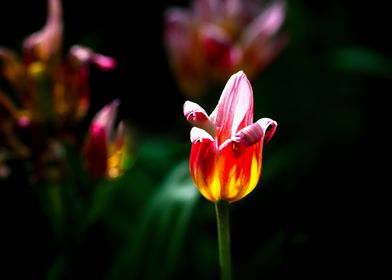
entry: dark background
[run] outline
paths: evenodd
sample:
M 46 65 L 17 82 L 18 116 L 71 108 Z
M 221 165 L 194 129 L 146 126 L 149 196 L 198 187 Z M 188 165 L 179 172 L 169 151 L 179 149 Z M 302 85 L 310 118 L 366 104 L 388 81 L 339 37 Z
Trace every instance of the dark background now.
M 234 279 L 319 279 L 352 278 L 365 275 L 378 280 L 386 267 L 386 259 L 382 256 L 387 240 L 384 228 L 389 221 L 385 217 L 387 202 L 384 193 L 390 184 L 387 151 L 389 144 L 389 99 L 392 74 L 389 22 L 390 12 L 382 1 L 288 1 L 287 17 L 284 28 L 290 35 L 290 43 L 273 64 L 264 71 L 252 85 L 255 93 L 255 118 L 270 117 L 279 123 L 277 134 L 264 151 L 264 164 L 261 185 L 246 198 L 232 205 L 231 216 Z M 117 97 L 121 99 L 120 117 L 127 120 L 135 131 L 138 155 L 133 169 L 122 182 L 114 200 L 98 221 L 88 230 L 85 240 L 68 254 L 63 274 L 65 279 L 106 279 L 115 264 L 116 257 L 126 245 L 127 225 L 131 233 L 137 230 L 137 218 L 168 174 L 180 162 L 187 159 L 190 147 L 188 126 L 182 115 L 182 106 L 185 98 L 177 88 L 168 64 L 162 42 L 162 16 L 165 8 L 174 5 L 186 5 L 187 1 L 68 1 L 64 1 L 64 51 L 76 43 L 90 46 L 99 52 L 117 58 L 119 65 L 114 72 L 101 72 L 93 68 L 91 72 L 91 88 L 93 99 L 88 118 L 108 102 Z M 27 276 L 31 279 L 45 279 L 58 252 L 46 216 L 24 178 L 15 174 L 0 185 L 1 232 L 5 235 L 1 239 L 1 273 L 14 275 L 11 279 Z M 217 248 L 213 205 L 200 196 L 191 216 L 170 279 L 217 279 Z M 3 1 L 0 5 L 0 45 L 19 51 L 24 38 L 42 27 L 46 17 L 46 1 Z M 129 279 L 127 265 L 118 265 L 112 279 Z M 139 261 L 146 270 L 159 270 L 159 264 Z M 146 248 L 137 258 L 148 260 L 153 249 Z M 158 252 L 155 257 L 165 259 L 165 252 Z M 137 279 L 154 279 L 146 277 L 142 272 Z M 152 230 L 144 233 L 154 239 Z M 136 194 L 127 188 L 137 188 Z M 219 93 L 212 98 L 218 101 Z M 116 215 L 124 216 L 122 222 Z M 21 168 L 18 162 L 14 168 Z

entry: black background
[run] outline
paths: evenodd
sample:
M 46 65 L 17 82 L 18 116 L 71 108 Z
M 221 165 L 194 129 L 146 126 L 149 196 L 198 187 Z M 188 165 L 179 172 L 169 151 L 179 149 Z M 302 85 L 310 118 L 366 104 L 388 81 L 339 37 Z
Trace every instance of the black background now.
M 384 2 L 332 1 L 289 1 L 291 10 L 287 27 L 295 30 L 293 37 L 297 35 L 304 40 L 282 55 L 277 64 L 269 73 L 279 84 L 279 75 L 295 75 L 299 83 L 312 78 L 298 74 L 305 67 L 313 68 L 326 86 L 312 89 L 317 94 L 324 95 L 316 102 L 325 111 L 342 110 L 346 104 L 348 109 L 358 112 L 355 133 L 331 130 L 325 138 L 308 139 L 305 143 L 323 148 L 312 164 L 305 163 L 309 156 L 304 156 L 304 162 L 299 162 L 308 169 L 294 181 L 299 185 L 289 198 L 283 196 L 280 203 L 295 203 L 279 209 L 295 209 L 291 212 L 274 213 L 266 223 L 274 224 L 273 220 L 284 217 L 288 231 L 300 230 L 309 233 L 310 241 L 288 252 L 282 267 L 281 279 L 323 279 L 352 278 L 365 275 L 370 279 L 379 279 L 386 266 L 386 258 L 382 254 L 389 238 L 385 232 L 385 226 L 391 221 L 386 212 L 389 198 L 384 195 L 390 184 L 388 147 L 390 146 L 390 115 L 391 71 L 387 77 L 375 74 L 337 70 L 332 74 L 321 64 L 328 62 L 328 52 L 343 46 L 358 46 L 370 49 L 379 54 L 391 65 L 390 53 L 391 49 L 389 23 L 390 11 L 384 6 Z M 120 64 L 114 72 L 105 73 L 92 69 L 91 75 L 93 99 L 90 115 L 116 96 L 122 100 L 120 114 L 140 130 L 141 135 L 173 134 L 179 127 L 183 128 L 182 105 L 185 99 L 177 89 L 169 68 L 162 43 L 162 20 L 163 10 L 170 5 L 185 5 L 187 1 L 79 1 L 65 0 L 64 5 L 64 50 L 76 43 L 89 45 L 99 52 L 116 58 Z M 1 239 L 0 247 L 2 278 L 8 273 L 39 279 L 48 262 L 53 241 L 46 222 L 31 196 L 24 178 L 14 178 L 0 187 Z M 42 1 L 3 1 L 0 5 L 0 45 L 19 50 L 24 37 L 41 28 L 46 16 L 46 2 Z M 285 115 L 282 127 L 286 124 L 289 132 L 282 132 L 282 138 L 276 142 L 276 146 L 285 144 L 285 137 L 305 129 L 293 126 L 295 122 L 290 120 L 290 115 Z M 298 47 L 306 46 L 303 65 L 291 63 Z M 274 100 L 284 108 L 298 105 L 281 93 L 282 99 Z M 333 123 L 348 122 L 344 114 L 325 121 Z M 93 260 L 85 259 L 81 256 L 79 260 L 93 267 L 99 263 L 89 264 Z M 314 106 L 303 99 L 298 101 L 305 108 Z M 348 86 L 348 94 L 341 96 L 327 89 L 344 92 Z M 300 145 L 298 153 L 307 154 L 308 148 Z M 296 17 L 301 17 L 306 26 L 301 27 Z M 279 85 L 278 89 L 290 91 L 289 86 Z M 305 116 L 312 118 L 315 112 L 310 110 Z M 343 102 L 338 109 L 332 105 L 336 102 Z M 250 202 L 249 211 L 255 206 Z M 233 249 L 246 253 L 245 249 Z M 324 141 L 319 146 L 315 141 Z M 332 102 L 326 95 L 331 94 Z M 3 279 L 16 279 L 11 276 Z

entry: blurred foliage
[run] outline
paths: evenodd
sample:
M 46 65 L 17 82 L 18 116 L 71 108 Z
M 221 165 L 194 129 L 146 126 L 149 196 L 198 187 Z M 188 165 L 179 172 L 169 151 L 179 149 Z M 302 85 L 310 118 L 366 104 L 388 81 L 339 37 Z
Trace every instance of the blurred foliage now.
M 348 1 L 289 1 L 285 27 L 291 36 L 288 47 L 252 84 L 255 96 L 255 118 L 270 117 L 278 122 L 277 134 L 265 148 L 263 156 L 263 172 L 258 186 L 248 197 L 231 205 L 233 279 L 331 279 L 338 275 L 349 279 L 367 274 L 376 279 L 384 263 L 375 249 L 382 245 L 380 229 L 377 220 L 384 204 L 374 203 L 385 186 L 387 170 L 384 160 L 384 147 L 389 144 L 384 132 L 389 115 L 388 98 L 392 73 L 390 45 L 385 39 L 388 34 L 384 32 L 390 12 L 385 7 Z M 161 39 L 163 10 L 170 5 L 186 5 L 187 1 L 137 2 L 130 11 L 122 1 L 100 2 L 90 1 L 64 1 L 65 42 L 82 42 L 118 59 L 120 67 L 112 74 L 91 72 L 92 105 L 89 116 L 115 97 L 122 99 L 121 115 L 132 124 L 135 137 L 134 161 L 131 169 L 116 181 L 92 181 L 85 173 L 71 148 L 67 153 L 74 172 L 58 185 L 31 187 L 21 163 L 15 160 L 8 162 L 14 172 L 0 182 L 0 192 L 2 276 L 9 275 L 9 279 L 29 278 L 34 279 L 219 279 L 219 270 L 214 205 L 202 198 L 190 179 L 187 166 L 190 148 L 189 127 L 182 115 L 182 105 L 185 99 L 176 87 L 165 56 Z M 24 36 L 41 27 L 45 14 L 45 1 L 28 1 L 23 8 L 11 1 L 1 3 L 0 44 L 17 47 Z M 219 98 L 221 88 L 207 97 L 204 106 L 208 112 Z M 141 11 L 143 15 L 142 23 L 135 15 Z

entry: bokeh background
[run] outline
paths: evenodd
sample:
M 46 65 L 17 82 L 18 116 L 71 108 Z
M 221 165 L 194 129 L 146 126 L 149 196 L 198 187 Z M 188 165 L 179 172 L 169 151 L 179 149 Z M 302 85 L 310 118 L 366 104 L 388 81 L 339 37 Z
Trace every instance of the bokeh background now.
M 383 216 L 386 198 L 379 200 L 389 183 L 386 150 L 389 143 L 389 98 L 392 74 L 389 11 L 382 1 L 287 1 L 287 15 L 283 28 L 290 36 L 289 44 L 272 64 L 264 70 L 252 84 L 255 98 L 255 118 L 270 117 L 278 122 L 277 134 L 264 150 L 263 173 L 258 186 L 249 196 L 231 205 L 231 220 L 233 279 L 334 279 L 338 277 L 351 279 L 360 275 L 368 275 L 375 280 L 386 264 L 380 254 L 384 245 Z M 182 104 L 186 99 L 176 86 L 162 43 L 163 13 L 168 6 L 187 6 L 189 1 L 81 1 L 63 0 L 65 50 L 77 42 L 118 60 L 118 67 L 110 72 L 91 71 L 92 103 L 84 127 L 100 107 L 117 97 L 121 100 L 119 118 L 127 120 L 133 134 L 133 166 L 120 180 L 98 184 L 95 189 L 79 190 L 80 180 L 70 186 L 64 199 L 67 221 L 63 228 L 67 235 L 60 243 L 53 230 L 49 211 L 37 190 L 30 186 L 21 162 L 12 162 L 12 175 L 0 181 L 1 259 L 0 279 L 182 279 L 219 279 L 219 269 L 214 205 L 201 196 L 189 178 L 187 166 L 190 148 L 189 126 L 182 114 Z M 43 27 L 46 17 L 46 0 L 29 1 L 2 1 L 0 5 L 0 45 L 20 51 L 23 38 Z M 212 103 L 200 104 L 210 112 L 221 93 L 217 92 L 207 99 Z

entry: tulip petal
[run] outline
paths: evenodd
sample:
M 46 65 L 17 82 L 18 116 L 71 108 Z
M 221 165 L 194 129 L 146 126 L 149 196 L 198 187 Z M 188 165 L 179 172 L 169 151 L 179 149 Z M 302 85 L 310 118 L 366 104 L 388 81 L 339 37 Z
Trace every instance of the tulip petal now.
M 189 122 L 194 126 L 203 129 L 213 137 L 215 137 L 216 128 L 215 124 L 211 122 L 207 114 L 203 108 L 197 104 L 193 102 L 189 101 L 186 101 L 183 107 L 183 111 L 184 115 Z
M 187 120 L 195 123 L 204 121 L 209 120 L 209 118 L 206 112 L 201 106 L 196 103 L 190 101 L 186 101 L 184 104 L 183 109 L 184 116 L 185 116 Z
M 262 9 L 261 5 L 260 0 L 226 0 L 224 9 L 225 11 L 225 16 L 238 23 L 246 24 L 248 23 L 250 19 L 255 18 L 257 15 Z
M 191 130 L 190 134 L 190 138 L 192 143 L 201 142 L 203 142 L 205 139 L 209 141 L 214 141 L 213 137 L 207 132 L 205 130 L 195 127 L 194 126 Z
M 87 171 L 95 178 L 103 178 L 106 174 L 108 164 L 107 159 L 108 155 L 107 138 L 107 133 L 104 127 L 92 123 L 88 136 L 83 147 L 83 151 L 82 151 Z
M 199 96 L 205 88 L 206 81 L 203 79 L 205 72 L 205 63 L 199 45 L 197 33 L 190 13 L 183 9 L 175 8 L 171 8 L 166 11 L 164 19 L 165 19 L 164 41 L 170 64 L 173 69 L 174 74 L 181 91 L 182 91 L 192 98 Z
M 264 40 L 269 37 L 274 35 L 279 29 L 282 25 L 285 18 L 285 6 L 283 1 L 276 1 L 268 7 L 257 17 L 250 24 L 246 29 L 244 34 L 245 38 L 244 43 L 249 42 L 257 40 Z
M 219 147 L 219 152 L 216 169 L 219 170 L 219 177 L 221 189 L 220 190 L 220 198 L 232 202 L 239 200 L 252 191 L 257 185 L 261 172 L 261 167 L 262 163 L 261 160 L 262 156 L 260 152 L 260 144 L 257 143 L 251 147 L 247 147 L 239 143 L 230 140 L 230 144 L 225 146 L 224 148 Z
M 196 19 L 201 22 L 208 22 L 213 21 L 213 20 L 218 18 L 222 13 L 221 1 L 217 0 L 194 0 L 192 6 L 192 10 Z
M 190 28 L 191 22 L 190 16 L 187 11 L 179 8 L 171 8 L 166 11 L 164 16 L 165 22 L 164 21 L 165 27 L 164 38 L 168 50 L 174 54 L 180 55 L 182 54 L 186 54 L 190 48 L 190 43 L 188 37 L 189 36 L 188 32 Z
M 277 128 L 277 122 L 269 118 L 261 118 L 263 119 L 259 119 L 257 122 L 262 129 L 264 134 L 263 143 L 266 144 L 271 140 L 275 133 Z
M 219 132 L 218 135 L 218 144 L 222 144 L 225 140 L 233 138 L 237 131 L 249 125 L 253 122 L 253 91 L 250 83 L 243 71 L 238 71 L 237 73 L 232 75 L 228 81 L 223 91 L 217 106 L 214 111 L 210 116 L 210 118 L 215 124 Z
M 89 67 L 91 63 L 93 63 L 103 70 L 112 70 L 116 65 L 116 61 L 112 58 L 96 53 L 90 48 L 78 45 L 75 45 L 69 50 L 66 67 L 67 72 L 65 76 L 66 79 L 65 83 L 66 88 L 62 88 L 60 84 L 55 94 L 57 100 L 65 100 L 57 103 L 67 109 L 58 109 L 61 114 L 65 115 L 72 111 L 75 118 L 79 119 L 84 116 L 88 109 L 90 104 L 90 99 L 89 82 L 88 80 L 90 71 Z M 64 106 L 64 104 L 68 106 L 68 108 Z
M 208 63 L 212 66 L 217 68 L 222 73 L 221 75 L 225 77 L 232 72 L 233 67 L 238 63 L 239 59 L 239 52 L 235 46 L 229 34 L 222 28 L 216 25 L 210 24 L 204 24 L 200 31 L 200 36 L 201 46 L 204 54 Z
M 199 141 L 193 142 L 190 155 L 189 167 L 191 176 L 195 184 L 203 195 L 209 200 L 214 202 L 219 199 L 220 195 L 220 185 L 217 167 L 216 164 L 217 149 L 216 148 L 215 142 L 210 139 L 203 139 L 203 141 Z M 203 135 L 203 130 L 196 128 L 191 129 L 195 134 L 199 132 Z M 208 137 L 208 133 L 206 136 Z
M 63 31 L 62 16 L 62 8 L 60 0 L 48 0 L 48 15 L 46 23 L 44 27 L 39 31 L 33 34 L 26 38 L 23 44 L 25 62 L 28 64 L 38 60 L 41 61 L 47 61 L 56 57 L 60 56 L 60 52 L 62 45 L 62 35 Z
M 104 106 L 96 115 L 93 120 L 93 125 L 96 126 L 103 127 L 106 133 L 107 141 L 109 141 L 109 139 L 113 130 L 113 126 L 117 113 L 118 107 L 120 104 L 120 102 L 117 98 L 110 103 Z
M 260 125 L 256 122 L 248 126 L 237 132 L 234 138 L 234 141 L 239 142 L 248 147 L 249 147 L 258 142 L 264 137 L 264 132 Z
M 72 59 L 74 60 L 82 66 L 85 65 L 87 66 L 89 63 L 93 63 L 103 70 L 110 70 L 116 67 L 116 60 L 112 58 L 95 52 L 91 49 L 90 48 L 78 45 L 76 45 L 71 48 L 69 53 L 70 55 L 71 62 L 72 64 Z
M 243 48 L 243 69 L 247 71 L 249 77 L 253 77 L 264 68 L 280 53 L 284 46 L 286 46 L 288 39 L 285 34 L 278 34 L 279 29 L 283 23 L 285 16 L 285 6 L 283 2 L 278 0 L 268 6 L 266 10 L 250 23 L 248 27 L 244 31 L 241 38 L 241 44 Z
M 106 56 L 98 53 L 94 53 L 93 57 L 93 61 L 95 65 L 96 65 L 102 70 L 106 71 L 114 69 L 117 65 L 117 61 L 111 57 Z
M 256 122 L 244 128 L 236 133 L 234 140 L 243 144 L 248 147 L 251 146 L 260 141 L 263 141 L 265 144 L 269 142 L 275 133 L 277 125 L 277 123 L 271 119 L 267 118 L 262 118 Z

